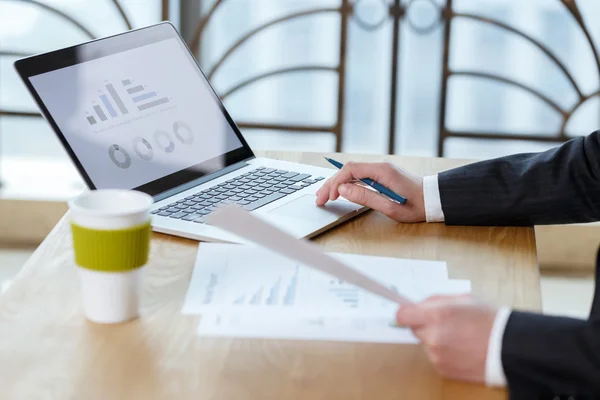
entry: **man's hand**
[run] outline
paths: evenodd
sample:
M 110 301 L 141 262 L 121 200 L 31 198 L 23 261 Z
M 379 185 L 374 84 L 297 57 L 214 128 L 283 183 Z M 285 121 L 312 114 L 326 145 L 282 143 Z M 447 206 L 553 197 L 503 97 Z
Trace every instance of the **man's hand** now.
M 401 306 L 397 314 L 396 318 L 399 325 L 411 328 L 416 337 L 422 341 L 429 358 L 437 372 L 445 378 L 481 383 L 485 383 L 485 373 L 488 344 L 497 311 L 495 308 L 477 302 L 467 295 L 462 296 L 434 296 L 421 303 Z
M 416 175 L 412 174 L 389 163 L 357 163 L 349 162 L 335 175 L 328 180 L 317 192 L 316 205 L 324 205 L 328 201 L 337 199 L 341 195 L 350 201 L 376 210 L 399 222 L 421 222 L 426 220 L 423 191 L 423 179 Z M 357 179 L 370 178 L 408 199 L 407 205 L 403 205 L 393 202 L 383 195 L 361 186 L 351 183 Z

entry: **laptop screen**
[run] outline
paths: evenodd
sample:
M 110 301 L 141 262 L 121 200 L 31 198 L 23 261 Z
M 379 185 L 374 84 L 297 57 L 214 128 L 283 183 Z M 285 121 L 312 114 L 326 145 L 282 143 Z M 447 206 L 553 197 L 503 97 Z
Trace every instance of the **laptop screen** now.
M 149 189 L 152 183 L 186 170 L 188 178 L 196 178 L 228 166 L 225 155 L 243 147 L 241 136 L 226 114 L 218 98 L 179 37 L 169 37 L 99 57 L 93 53 L 96 49 L 83 46 L 78 49 L 77 59 L 86 61 L 30 76 L 29 81 L 68 145 L 95 188 Z M 169 185 L 162 185 L 162 189 L 170 189 L 175 183 L 182 183 L 180 178 Z M 148 190 L 154 195 L 158 190 Z

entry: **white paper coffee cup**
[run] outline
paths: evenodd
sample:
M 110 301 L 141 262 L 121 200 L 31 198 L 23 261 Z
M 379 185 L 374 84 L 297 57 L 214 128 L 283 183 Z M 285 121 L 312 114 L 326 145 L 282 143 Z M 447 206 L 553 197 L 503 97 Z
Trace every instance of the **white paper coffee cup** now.
M 139 314 L 139 302 L 142 280 L 142 267 L 148 258 L 150 234 L 150 209 L 153 202 L 152 197 L 142 192 L 123 190 L 95 190 L 83 194 L 69 202 L 76 264 L 80 278 L 81 292 L 84 314 L 90 321 L 108 324 L 124 322 L 136 318 Z

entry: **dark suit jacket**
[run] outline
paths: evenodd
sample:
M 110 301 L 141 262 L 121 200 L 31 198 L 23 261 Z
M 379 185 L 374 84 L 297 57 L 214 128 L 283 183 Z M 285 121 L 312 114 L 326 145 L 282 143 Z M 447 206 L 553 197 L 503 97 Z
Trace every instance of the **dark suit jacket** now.
M 557 148 L 541 153 L 515 155 L 477 163 L 439 174 L 439 185 L 442 207 L 447 225 L 532 225 L 592 222 L 600 220 L 600 130 L 586 137 L 574 139 Z M 507 380 L 511 399 L 564 398 L 600 398 L 600 308 L 599 281 L 600 255 L 596 267 L 596 291 L 589 320 L 547 316 L 522 312 L 513 312 L 508 321 L 502 342 L 502 363 Z

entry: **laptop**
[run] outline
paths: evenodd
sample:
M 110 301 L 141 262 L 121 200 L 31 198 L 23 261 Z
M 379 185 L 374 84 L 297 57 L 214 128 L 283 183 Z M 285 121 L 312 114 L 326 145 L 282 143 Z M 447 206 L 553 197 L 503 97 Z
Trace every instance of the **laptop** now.
M 153 196 L 152 225 L 155 231 L 205 241 L 239 242 L 243 240 L 206 223 L 206 217 L 223 204 L 236 204 L 299 238 L 314 236 L 363 212 L 366 208 L 341 200 L 319 207 L 315 206 L 315 192 L 335 170 L 272 159 L 256 157 L 175 28 L 169 22 L 159 24 L 63 49 L 22 59 L 15 62 L 15 68 L 90 189 L 131 189 L 141 191 Z

